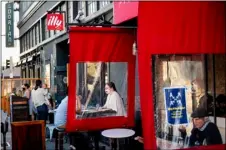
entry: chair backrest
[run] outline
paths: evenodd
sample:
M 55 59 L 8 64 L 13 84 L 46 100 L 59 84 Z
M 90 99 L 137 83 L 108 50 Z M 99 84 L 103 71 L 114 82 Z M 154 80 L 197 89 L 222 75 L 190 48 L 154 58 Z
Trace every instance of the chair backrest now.
M 45 125 L 44 121 L 40 120 L 41 121 L 31 121 L 17 122 L 13 122 L 11 123 L 12 133 L 12 150 L 44 150 L 46 149 L 45 136 Z
M 17 121 L 15 122 L 22 121 L 29 121 L 29 99 L 25 98 L 26 97 L 12 96 L 11 99 L 12 103 L 11 101 L 11 122 Z

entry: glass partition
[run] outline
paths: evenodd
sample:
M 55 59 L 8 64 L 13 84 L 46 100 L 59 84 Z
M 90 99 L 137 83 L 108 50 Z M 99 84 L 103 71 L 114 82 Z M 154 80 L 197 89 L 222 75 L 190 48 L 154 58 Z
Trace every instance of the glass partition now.
M 128 70 L 126 62 L 80 62 L 76 64 L 77 68 L 76 87 L 76 116 L 78 119 L 87 118 L 105 117 L 120 116 L 127 116 L 127 74 Z
M 157 144 L 160 149 L 178 149 L 193 146 L 216 144 L 225 143 L 225 114 L 226 106 L 225 108 L 226 100 L 225 96 L 226 92 L 226 68 L 225 70 L 226 60 L 225 55 L 155 55 L 152 60 L 153 60 L 154 99 L 155 121 Z M 206 113 L 205 117 L 201 117 L 201 112 L 196 113 L 197 117 L 191 117 L 192 112 L 194 116 L 196 109 L 201 107 Z M 203 128 L 198 127 L 197 122 L 197 118 L 201 121 L 201 125 Z M 207 133 L 206 130 L 215 131 L 214 133 Z M 208 124 L 212 125 L 210 130 Z M 208 137 L 214 137 L 216 140 L 210 138 Z M 205 129 L 205 133 L 201 132 Z M 219 96 L 222 99 L 219 101 Z

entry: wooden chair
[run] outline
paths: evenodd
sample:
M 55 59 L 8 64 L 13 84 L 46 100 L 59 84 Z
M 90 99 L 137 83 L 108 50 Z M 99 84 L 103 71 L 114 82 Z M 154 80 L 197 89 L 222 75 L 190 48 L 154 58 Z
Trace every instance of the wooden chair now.
M 11 123 L 12 141 L 12 150 L 44 150 L 46 149 L 45 136 L 45 125 L 44 121 L 40 120 L 41 121 L 33 121 L 15 122 Z

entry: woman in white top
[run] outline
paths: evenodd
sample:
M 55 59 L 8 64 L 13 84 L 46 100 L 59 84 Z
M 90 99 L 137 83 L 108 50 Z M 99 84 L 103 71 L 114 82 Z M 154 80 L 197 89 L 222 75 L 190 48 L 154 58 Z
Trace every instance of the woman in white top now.
M 40 120 L 44 120 L 46 121 L 48 117 L 48 109 L 47 105 L 49 104 L 47 100 L 46 102 L 45 96 L 46 96 L 48 92 L 47 89 L 42 88 L 42 81 L 40 80 L 36 80 L 36 85 L 34 89 L 32 91 L 31 95 L 32 101 L 34 105 L 37 110 L 37 119 Z
M 116 116 L 126 116 L 126 114 L 122 99 L 119 94 L 118 94 L 114 83 L 112 82 L 110 82 L 105 85 L 105 91 L 107 95 L 108 93 L 107 99 L 105 105 L 101 108 L 106 108 L 111 109 L 116 112 Z

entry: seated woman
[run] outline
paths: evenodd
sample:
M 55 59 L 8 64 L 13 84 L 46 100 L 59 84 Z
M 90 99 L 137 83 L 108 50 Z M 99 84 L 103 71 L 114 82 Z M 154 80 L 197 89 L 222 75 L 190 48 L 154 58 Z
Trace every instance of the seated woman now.
M 122 99 L 119 94 L 118 94 L 114 83 L 112 82 L 110 82 L 105 85 L 105 91 L 107 95 L 108 93 L 107 99 L 105 104 L 102 108 L 112 109 L 112 110 L 116 112 L 116 116 L 126 116 L 126 112 L 124 107 Z

